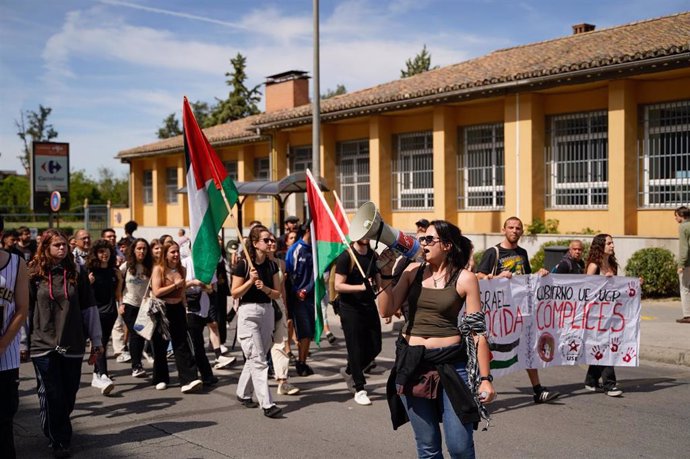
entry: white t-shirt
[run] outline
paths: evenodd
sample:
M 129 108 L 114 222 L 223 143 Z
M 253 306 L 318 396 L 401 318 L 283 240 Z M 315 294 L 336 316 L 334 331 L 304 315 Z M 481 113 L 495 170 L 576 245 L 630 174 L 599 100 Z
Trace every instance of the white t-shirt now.
M 209 296 L 206 292 L 202 292 L 200 299 L 200 309 L 198 312 L 188 311 L 190 313 L 196 314 L 202 317 L 208 317 L 210 305 L 210 300 Z M 191 256 L 182 259 L 181 262 L 186 271 L 186 280 L 190 281 L 195 279 L 193 261 Z M 188 291 L 193 292 L 198 292 L 202 290 L 202 288 L 197 286 L 188 287 Z M 213 285 L 218 282 L 215 273 L 210 283 Z

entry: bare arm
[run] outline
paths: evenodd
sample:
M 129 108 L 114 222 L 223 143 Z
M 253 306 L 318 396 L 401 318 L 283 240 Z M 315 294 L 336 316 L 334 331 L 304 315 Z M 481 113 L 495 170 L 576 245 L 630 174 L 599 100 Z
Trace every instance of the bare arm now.
M 386 318 L 395 314 L 400 308 L 407 297 L 410 287 L 420 265 L 419 263 L 411 263 L 403 272 L 397 284 L 392 289 L 386 285 L 384 285 L 381 292 L 378 297 L 378 309 L 381 317 Z
M 364 292 L 367 288 L 364 283 L 356 285 L 346 283 L 347 275 L 335 273 L 334 286 L 336 292 L 341 293 L 353 293 Z
M 29 285 L 27 268 L 24 260 L 20 256 L 19 261 L 19 271 L 15 286 L 15 312 L 10 321 L 4 335 L 0 339 L 0 355 L 4 353 L 7 348 L 25 323 L 28 315 L 29 305 Z
M 172 284 L 164 287 L 164 271 L 160 266 L 156 266 L 152 273 L 151 282 L 151 286 L 153 293 L 156 297 L 164 296 L 169 294 L 181 287 L 184 287 L 186 281 L 182 278 L 177 280 Z
M 595 275 L 597 272 L 598 267 L 597 266 L 595 263 L 589 263 L 587 267 L 586 274 L 589 275 Z

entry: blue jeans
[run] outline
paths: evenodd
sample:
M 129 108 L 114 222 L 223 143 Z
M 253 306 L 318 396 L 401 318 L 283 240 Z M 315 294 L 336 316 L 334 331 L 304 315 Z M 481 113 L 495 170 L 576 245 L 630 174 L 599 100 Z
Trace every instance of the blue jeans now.
M 446 445 L 451 458 L 463 458 L 474 459 L 475 455 L 473 439 L 473 423 L 463 424 L 455 412 L 447 395 L 441 386 L 436 400 L 401 395 L 401 398 L 412 426 L 415 436 L 418 458 L 442 458 L 442 438 L 439 424 L 442 420 Z M 465 363 L 458 363 L 455 369 L 462 379 L 467 384 L 467 375 Z

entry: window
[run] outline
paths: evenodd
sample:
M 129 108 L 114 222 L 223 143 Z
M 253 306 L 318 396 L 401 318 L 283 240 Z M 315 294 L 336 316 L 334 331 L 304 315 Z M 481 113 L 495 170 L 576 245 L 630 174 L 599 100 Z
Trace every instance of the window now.
M 606 110 L 593 112 L 554 116 L 547 119 L 546 176 L 547 183 L 546 206 L 552 208 L 605 208 L 608 203 L 608 119 Z
M 235 181 L 234 182 L 238 181 L 238 162 L 236 161 L 224 161 L 223 164 L 227 173 L 231 180 Z
M 264 157 L 260 158 L 254 158 L 254 180 L 261 180 L 270 181 L 270 162 L 269 157 Z M 271 196 L 263 195 L 258 195 L 256 199 L 259 200 L 269 200 Z
M 177 168 L 173 167 L 171 168 L 166 168 L 166 203 L 178 203 L 178 181 Z
M 428 209 L 434 207 L 433 181 L 433 139 L 431 131 L 397 135 L 394 140 L 395 157 L 393 167 L 393 208 L 397 210 L 405 210 Z
M 143 195 L 143 204 L 153 204 L 153 170 L 143 170 L 143 190 L 142 188 Z
M 359 140 L 337 143 L 336 148 L 338 156 L 338 169 L 337 174 L 339 186 L 339 196 L 344 208 L 350 210 L 358 209 L 363 203 L 369 200 L 370 193 L 369 156 L 369 144 L 368 140 Z
M 312 170 L 312 150 L 311 146 L 299 146 L 291 148 L 290 157 L 290 173 L 298 172 L 302 172 L 308 169 Z
M 502 123 L 466 127 L 461 130 L 459 142 L 461 149 L 458 165 L 458 188 L 460 192 L 458 198 L 458 209 L 498 209 L 504 207 L 505 198 L 504 177 L 504 127 Z
M 642 107 L 640 119 L 642 125 L 640 130 L 642 137 L 638 146 L 640 174 L 641 179 L 638 202 L 641 207 L 651 208 L 656 207 L 671 208 L 690 203 L 690 100 L 651 105 Z

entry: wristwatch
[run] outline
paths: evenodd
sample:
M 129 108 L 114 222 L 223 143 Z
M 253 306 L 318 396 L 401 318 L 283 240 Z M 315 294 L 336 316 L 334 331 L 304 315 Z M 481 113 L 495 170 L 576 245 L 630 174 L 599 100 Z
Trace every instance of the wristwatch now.
M 478 379 L 481 381 L 485 381 L 493 382 L 493 377 L 490 373 L 488 376 L 482 376 Z

